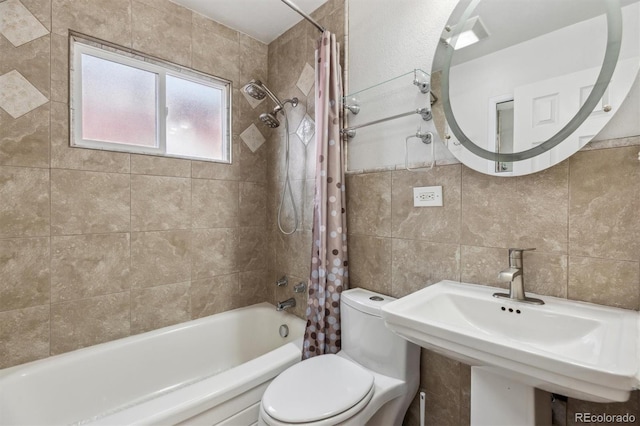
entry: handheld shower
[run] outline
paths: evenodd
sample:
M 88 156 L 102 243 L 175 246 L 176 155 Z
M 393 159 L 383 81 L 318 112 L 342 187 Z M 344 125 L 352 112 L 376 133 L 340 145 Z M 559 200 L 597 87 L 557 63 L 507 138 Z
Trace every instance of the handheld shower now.
M 289 125 L 288 120 L 284 106 L 288 103 L 295 107 L 298 105 L 299 100 L 295 97 L 282 101 L 259 80 L 252 80 L 244 86 L 242 90 L 254 99 L 261 100 L 268 96 L 276 105 L 272 112 L 262 113 L 259 117 L 262 122 L 267 126 L 271 128 L 277 128 L 281 124 L 277 117 L 278 112 L 282 114 L 284 118 L 285 124 L 284 141 L 285 139 L 285 170 L 286 170 L 284 187 L 282 191 L 280 202 L 278 209 L 277 222 L 279 230 L 284 234 L 291 235 L 297 230 L 299 222 L 297 209 L 291 186 L 289 174 L 290 154 L 289 131 Z M 292 231 L 285 231 L 282 226 L 281 220 L 285 196 L 287 193 L 292 205 L 294 220 L 294 225 Z

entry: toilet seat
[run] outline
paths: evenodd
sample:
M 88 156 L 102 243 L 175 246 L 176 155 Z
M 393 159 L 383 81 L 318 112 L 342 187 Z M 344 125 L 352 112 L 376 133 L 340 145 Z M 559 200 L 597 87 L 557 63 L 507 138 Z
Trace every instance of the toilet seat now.
M 272 419 L 282 423 L 310 423 L 317 422 L 340 415 L 358 406 L 358 410 L 353 410 L 355 415 L 373 396 L 374 380 L 373 374 L 357 364 L 339 356 L 333 355 L 323 355 L 306 360 L 295 365 L 286 370 L 274 379 L 265 392 L 262 399 L 262 410 Z

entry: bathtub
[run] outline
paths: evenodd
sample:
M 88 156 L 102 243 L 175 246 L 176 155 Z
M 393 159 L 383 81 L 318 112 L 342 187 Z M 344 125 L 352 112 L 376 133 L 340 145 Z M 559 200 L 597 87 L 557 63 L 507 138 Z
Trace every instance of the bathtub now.
M 250 425 L 257 422 L 260 398 L 270 381 L 282 371 L 300 360 L 304 321 L 290 314 L 276 311 L 273 305 L 261 303 L 138 335 L 82 349 L 0 371 L 0 425 L 71 425 L 193 424 Z M 279 331 L 283 323 L 290 329 L 287 337 L 281 337 Z

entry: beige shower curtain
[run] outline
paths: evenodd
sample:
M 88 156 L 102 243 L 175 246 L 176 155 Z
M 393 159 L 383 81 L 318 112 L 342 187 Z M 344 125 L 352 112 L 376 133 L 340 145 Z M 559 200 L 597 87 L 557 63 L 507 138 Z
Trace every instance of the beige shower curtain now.
M 304 337 L 303 352 L 303 359 L 319 355 L 339 352 L 341 345 L 340 316 L 340 294 L 348 285 L 348 269 L 346 215 L 344 174 L 344 153 L 340 131 L 342 126 L 342 93 L 341 70 L 339 63 L 339 45 L 334 34 L 325 31 L 320 39 L 316 53 L 316 144 L 317 148 L 311 270 L 308 287 L 307 324 Z

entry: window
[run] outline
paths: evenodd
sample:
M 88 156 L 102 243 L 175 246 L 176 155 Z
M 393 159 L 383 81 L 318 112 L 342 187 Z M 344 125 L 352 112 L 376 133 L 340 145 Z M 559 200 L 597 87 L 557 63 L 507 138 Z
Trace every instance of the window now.
M 195 159 L 230 163 L 230 106 L 231 85 L 229 81 L 202 74 L 177 65 L 146 57 L 127 49 L 73 36 L 71 42 L 72 55 L 71 78 L 71 115 L 72 121 L 71 146 L 77 147 Z

